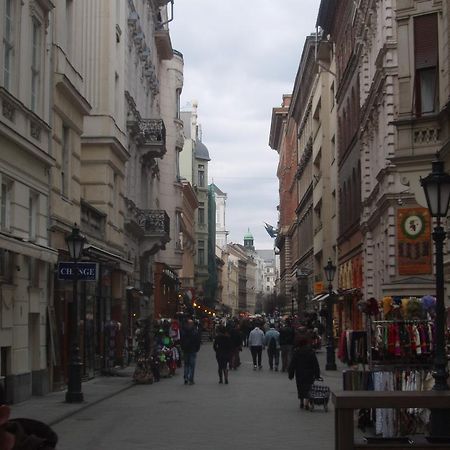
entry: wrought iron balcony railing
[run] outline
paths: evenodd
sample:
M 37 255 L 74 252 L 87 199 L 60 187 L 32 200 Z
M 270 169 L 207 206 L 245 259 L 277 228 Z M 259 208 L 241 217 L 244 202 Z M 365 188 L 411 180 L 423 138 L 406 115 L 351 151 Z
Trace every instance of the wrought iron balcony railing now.
M 161 158 L 166 152 L 166 131 L 164 123 L 162 119 L 141 119 L 138 123 L 138 128 L 137 139 L 140 146 L 143 150 L 144 156 L 149 157 L 157 157 Z

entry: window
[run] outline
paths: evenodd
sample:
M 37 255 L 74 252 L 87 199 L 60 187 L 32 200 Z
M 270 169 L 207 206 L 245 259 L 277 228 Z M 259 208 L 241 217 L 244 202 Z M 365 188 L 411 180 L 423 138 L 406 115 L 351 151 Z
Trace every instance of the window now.
M 205 223 L 205 213 L 204 202 L 199 202 L 198 213 L 198 221 L 199 225 L 204 225 Z
M 11 202 L 12 184 L 6 177 L 0 175 L 1 183 L 1 187 L 0 196 L 1 194 L 0 203 L 0 230 L 8 230 L 10 227 Z
M 179 119 L 181 118 L 181 97 L 181 89 L 176 89 L 176 118 Z
M 330 100 L 331 110 L 332 110 L 335 104 L 335 88 L 334 81 L 333 81 L 330 88 Z
M 429 14 L 414 18 L 414 39 L 415 89 L 414 93 L 415 99 L 415 114 L 420 117 L 423 114 L 432 113 L 436 111 L 438 88 L 438 23 L 436 14 Z
M 7 282 L 11 282 L 12 275 L 13 259 L 13 254 L 7 250 L 3 249 L 0 249 L 0 281 Z
M 73 52 L 73 31 L 74 11 L 73 0 L 66 0 L 66 52 L 69 57 L 71 57 Z
M 38 220 L 39 194 L 30 191 L 29 202 L 29 238 L 32 242 L 36 239 L 38 232 Z
M 199 165 L 198 168 L 198 186 L 201 187 L 205 187 L 205 166 L 203 165 Z
M 41 43 L 41 26 L 39 22 L 34 18 L 32 20 L 32 42 L 31 75 L 31 107 L 32 111 L 36 111 L 38 106 L 39 99 L 40 79 L 40 75 Z
M 199 240 L 198 243 L 198 265 L 202 266 L 205 265 L 205 255 L 204 242 L 203 240 Z
M 38 288 L 39 286 L 39 262 L 36 258 L 28 257 L 28 262 L 29 286 L 33 288 Z
M 5 88 L 9 90 L 11 89 L 11 74 L 13 67 L 14 47 L 13 36 L 14 32 L 13 21 L 13 0 L 6 0 L 5 3 L 4 27 L 3 44 L 4 65 L 3 74 L 3 83 Z
M 69 185 L 69 172 L 70 150 L 70 127 L 63 125 L 62 132 L 62 149 L 61 172 L 61 195 L 68 197 Z

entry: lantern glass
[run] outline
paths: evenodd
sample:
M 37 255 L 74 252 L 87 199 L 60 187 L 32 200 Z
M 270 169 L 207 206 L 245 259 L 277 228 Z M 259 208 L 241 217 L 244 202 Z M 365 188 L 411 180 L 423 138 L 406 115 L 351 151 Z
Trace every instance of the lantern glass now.
M 336 267 L 337 266 L 333 265 L 331 258 L 329 258 L 328 261 L 327 265 L 324 268 L 326 278 L 329 283 L 330 283 L 333 281 L 336 271 Z
M 70 235 L 66 237 L 66 241 L 71 259 L 78 260 L 81 256 L 84 246 L 86 242 L 86 238 L 81 234 L 79 229 L 75 223 L 75 225 Z
M 432 172 L 420 181 L 424 190 L 430 214 L 434 217 L 446 217 L 450 200 L 450 176 L 444 170 L 444 161 L 436 160 L 432 162 Z

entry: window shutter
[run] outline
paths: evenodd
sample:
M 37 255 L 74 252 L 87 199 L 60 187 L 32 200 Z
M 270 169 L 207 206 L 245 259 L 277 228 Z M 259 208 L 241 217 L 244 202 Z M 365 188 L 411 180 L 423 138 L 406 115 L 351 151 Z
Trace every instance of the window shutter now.
M 437 14 L 430 14 L 426 15 L 420 16 L 414 18 L 414 41 L 415 63 L 415 70 L 431 67 L 436 67 L 438 64 L 438 27 Z

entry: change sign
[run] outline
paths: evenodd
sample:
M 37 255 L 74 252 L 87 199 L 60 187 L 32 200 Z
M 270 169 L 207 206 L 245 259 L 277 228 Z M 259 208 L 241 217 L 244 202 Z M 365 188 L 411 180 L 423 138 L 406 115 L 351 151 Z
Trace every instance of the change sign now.
M 90 262 L 78 262 L 76 266 L 78 274 L 78 280 L 87 281 L 96 281 L 98 278 L 98 263 Z M 71 262 L 58 262 L 58 280 L 73 280 L 74 278 L 75 263 Z

